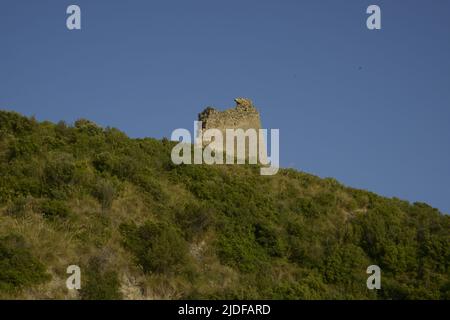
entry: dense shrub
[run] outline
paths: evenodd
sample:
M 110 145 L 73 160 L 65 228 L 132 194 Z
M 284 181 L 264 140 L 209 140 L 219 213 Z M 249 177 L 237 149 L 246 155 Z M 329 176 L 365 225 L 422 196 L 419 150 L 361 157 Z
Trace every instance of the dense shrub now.
M 237 224 L 226 223 L 222 222 L 218 227 L 220 231 L 218 237 L 215 247 L 218 255 L 222 263 L 235 268 L 245 273 L 252 273 L 257 272 L 269 262 L 269 256 L 266 252 L 255 240 L 253 226 L 249 224 L 235 225 Z
M 109 269 L 101 259 L 97 258 L 91 258 L 85 272 L 82 275 L 82 285 L 80 293 L 83 300 L 118 300 L 123 298 L 120 289 L 120 281 L 117 272 Z
M 74 125 L 79 131 L 89 135 L 95 135 L 103 133 L 103 129 L 93 122 L 89 120 L 85 119 L 79 119 L 75 121 Z
M 18 136 L 20 136 L 32 132 L 36 128 L 38 124 L 34 118 L 26 118 L 15 112 L 0 112 L 0 131 L 9 132 L 13 133 Z
M 46 273 L 46 269 L 44 265 L 32 255 L 25 241 L 21 236 L 15 235 L 10 235 L 5 237 L 0 238 L 0 292 L 13 292 L 39 284 L 43 283 L 49 280 L 50 276 Z
M 110 209 L 114 200 L 118 194 L 118 183 L 112 179 L 99 179 L 96 183 L 93 188 L 93 194 L 99 201 L 102 207 L 103 211 Z
M 66 202 L 59 200 L 44 200 L 40 205 L 40 212 L 42 213 L 45 218 L 50 219 L 62 218 L 66 218 L 70 215 L 70 210 L 67 205 Z
M 189 203 L 184 209 L 176 211 L 175 220 L 180 227 L 186 239 L 189 241 L 196 237 L 201 237 L 206 230 L 213 224 L 214 214 L 214 210 L 212 207 L 205 205 L 201 205 L 194 203 Z
M 58 198 L 64 198 L 68 195 L 75 173 L 75 169 L 76 169 L 73 155 L 66 153 L 52 153 L 49 158 L 46 162 L 44 169 L 44 173 L 43 180 L 44 184 L 43 193 L 51 197 Z
M 173 225 L 163 222 L 149 222 L 139 227 L 132 225 L 122 225 L 121 228 L 124 239 L 124 246 L 134 254 L 138 263 L 146 273 L 168 273 L 181 270 L 188 262 L 187 253 L 187 245 L 180 233 Z
M 255 225 L 254 229 L 255 238 L 256 242 L 264 248 L 270 256 L 279 257 L 283 256 L 284 252 L 284 244 L 282 241 L 282 233 L 277 231 L 274 227 L 264 222 L 260 222 Z

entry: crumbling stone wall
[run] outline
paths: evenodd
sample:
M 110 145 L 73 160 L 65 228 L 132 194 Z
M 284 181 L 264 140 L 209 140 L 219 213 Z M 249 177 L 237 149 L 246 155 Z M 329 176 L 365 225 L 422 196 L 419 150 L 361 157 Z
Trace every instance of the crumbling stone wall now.
M 226 129 L 243 129 L 244 131 L 248 129 L 255 129 L 258 135 L 258 130 L 261 129 L 261 122 L 259 113 L 253 104 L 251 100 L 244 98 L 235 98 L 236 106 L 232 108 L 221 111 L 211 107 L 209 107 L 202 111 L 198 116 L 198 120 L 202 122 L 202 131 L 210 129 L 217 129 L 221 131 L 223 136 L 224 148 L 226 144 Z M 246 138 L 246 153 L 248 149 L 248 141 Z M 263 147 L 265 152 L 265 146 L 256 147 Z M 235 150 L 235 156 L 236 154 L 236 148 Z
M 257 110 L 254 106 L 251 100 L 244 98 L 235 98 L 236 105 L 235 107 L 222 111 L 209 107 L 199 114 L 198 118 L 202 123 L 202 130 L 212 129 L 212 128 L 221 130 L 225 138 L 225 129 L 241 129 L 246 130 L 252 128 L 257 130 L 261 128 L 261 124 L 259 112 Z

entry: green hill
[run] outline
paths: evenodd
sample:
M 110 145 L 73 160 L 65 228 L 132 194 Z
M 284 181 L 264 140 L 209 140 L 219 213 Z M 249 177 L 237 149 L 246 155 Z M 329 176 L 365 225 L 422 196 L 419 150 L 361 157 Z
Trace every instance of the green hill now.
M 0 111 L 0 298 L 162 299 L 227 298 L 300 299 L 450 299 L 450 217 L 425 204 L 385 198 L 370 192 L 349 188 L 332 179 L 323 179 L 290 169 L 281 169 L 276 176 L 260 176 L 257 166 L 227 165 L 172 165 L 170 158 L 173 143 L 165 139 L 131 139 L 117 129 L 100 127 L 86 120 L 78 120 L 72 127 L 64 123 L 39 122 L 12 112 Z M 74 264 L 81 267 L 82 288 L 79 292 L 66 289 L 66 267 Z M 382 269 L 381 290 L 368 290 L 366 268 L 374 263 Z

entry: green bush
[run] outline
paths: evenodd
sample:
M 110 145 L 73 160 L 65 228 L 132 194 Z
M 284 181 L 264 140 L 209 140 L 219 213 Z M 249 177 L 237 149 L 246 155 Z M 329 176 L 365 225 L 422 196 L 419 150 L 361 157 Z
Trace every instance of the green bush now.
M 139 227 L 132 225 L 122 225 L 121 229 L 124 239 L 124 246 L 134 254 L 138 263 L 143 269 L 145 273 L 167 273 L 179 271 L 188 263 L 187 244 L 177 229 L 171 224 L 164 222 L 149 222 Z
M 367 277 L 365 270 L 371 263 L 361 248 L 352 244 L 347 244 L 349 245 L 338 246 L 331 248 L 329 253 L 324 262 L 323 273 L 326 280 L 331 283 L 337 283 L 341 285 L 349 285 L 353 283 L 359 283 L 361 288 L 365 288 L 365 281 Z
M 255 241 L 253 226 L 245 224 L 240 225 L 236 225 L 229 223 L 222 223 L 217 227 L 220 231 L 215 246 L 216 250 L 221 262 L 226 265 L 236 268 L 242 272 L 247 273 L 252 273 L 257 272 L 269 262 L 269 257 L 265 250 Z
M 167 200 L 167 195 L 163 188 L 162 188 L 160 183 L 153 173 L 147 172 L 149 173 L 143 173 L 136 176 L 133 180 L 134 183 L 142 189 L 145 193 L 150 195 L 155 201 L 164 202 Z
M 45 266 L 37 259 L 32 255 L 23 237 L 16 235 L 10 235 L 0 239 L 0 292 L 5 292 L 10 293 L 39 284 L 44 283 L 50 279 L 50 277 L 46 272 Z
M 180 227 L 186 239 L 186 240 L 190 241 L 196 237 L 200 237 L 213 223 L 214 209 L 209 206 L 205 205 L 201 205 L 194 203 L 190 203 L 182 210 L 177 211 L 175 217 L 175 221 Z
M 111 209 L 114 199 L 117 197 L 118 191 L 117 183 L 107 179 L 99 179 L 94 186 L 93 191 L 93 196 L 97 198 L 101 205 L 103 211 Z
M 74 158 L 72 154 L 64 153 L 53 153 L 46 162 L 43 179 L 44 181 L 44 194 L 56 198 L 65 198 L 67 195 L 74 178 L 76 169 L 75 164 Z
M 67 205 L 66 202 L 59 200 L 44 200 L 40 205 L 40 211 L 43 215 L 44 217 L 48 219 L 62 218 L 66 218 L 70 215 L 70 210 Z
M 114 168 L 115 162 L 114 158 L 112 154 L 108 152 L 100 152 L 102 153 L 95 154 L 93 157 L 92 163 L 95 169 L 101 173 L 106 172 L 112 172 L 113 168 Z
M 110 270 L 108 268 L 99 258 L 91 258 L 86 270 L 82 275 L 82 281 L 80 293 L 82 300 L 119 300 L 123 298 L 120 292 L 120 283 L 118 275 L 116 271 Z
M 297 212 L 307 217 L 316 217 L 320 215 L 323 212 L 319 205 L 312 200 L 313 199 L 305 198 L 297 198 L 294 202 L 291 208 L 292 208 L 294 212 Z
M 19 139 L 14 139 L 10 144 L 7 153 L 7 157 L 9 161 L 16 160 L 14 159 L 19 159 L 22 157 L 30 158 L 32 156 L 37 152 L 38 152 L 39 148 L 38 144 L 32 138 L 28 137 L 24 137 Z
M 103 129 L 93 122 L 89 120 L 85 119 L 79 119 L 75 121 L 74 126 L 80 131 L 86 134 L 91 135 L 97 135 L 103 133 Z
M 32 118 L 31 119 L 24 117 L 19 114 L 15 112 L 1 111 L 0 114 L 0 131 L 10 132 L 18 136 L 22 136 L 22 135 L 31 133 L 35 129 L 37 128 L 38 124 L 36 120 Z
M 264 248 L 270 256 L 279 257 L 283 256 L 285 248 L 284 249 L 284 244 L 282 241 L 282 236 L 281 232 L 277 232 L 277 230 L 272 226 L 264 222 L 260 222 L 255 225 L 255 238 L 256 242 Z

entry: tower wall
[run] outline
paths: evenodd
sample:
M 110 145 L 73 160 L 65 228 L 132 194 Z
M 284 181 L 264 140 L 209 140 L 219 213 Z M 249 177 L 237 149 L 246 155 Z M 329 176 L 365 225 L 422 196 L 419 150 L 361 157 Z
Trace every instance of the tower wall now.
M 207 108 L 198 115 L 198 120 L 202 122 L 202 131 L 210 129 L 217 129 L 221 131 L 224 140 L 223 151 L 226 145 L 226 129 L 242 129 L 245 131 L 249 129 L 255 129 L 258 135 L 261 128 L 261 119 L 258 111 L 254 106 L 251 100 L 243 98 L 235 98 L 236 105 L 235 107 L 221 111 L 211 107 Z M 246 141 L 246 157 L 247 157 L 249 148 L 248 147 L 248 138 Z M 236 150 L 236 140 L 235 143 L 235 155 L 237 155 Z M 265 146 L 258 146 L 258 148 L 263 147 L 265 152 Z

